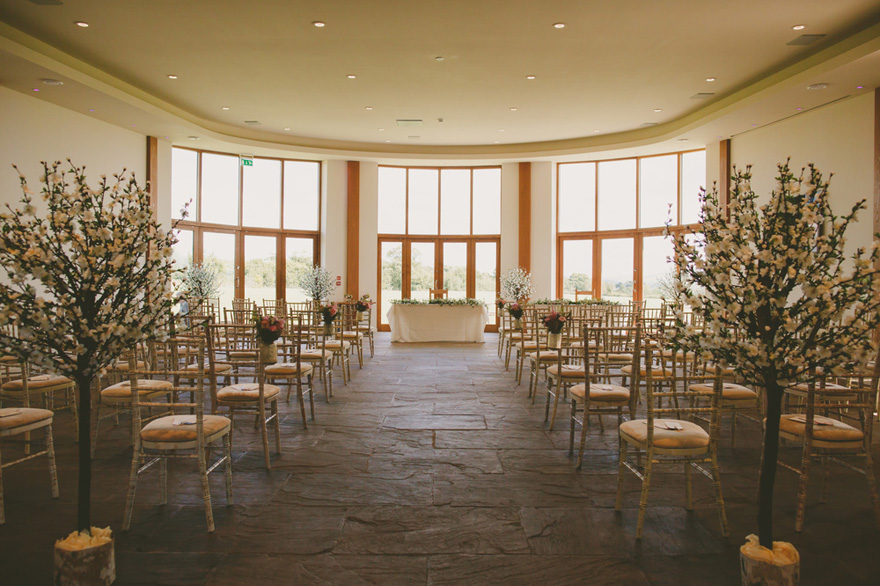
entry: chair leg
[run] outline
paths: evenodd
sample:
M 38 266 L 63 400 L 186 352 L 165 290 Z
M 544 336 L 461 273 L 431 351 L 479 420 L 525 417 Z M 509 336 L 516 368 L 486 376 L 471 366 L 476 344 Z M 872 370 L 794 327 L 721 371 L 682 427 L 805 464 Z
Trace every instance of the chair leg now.
M 228 434 L 223 437 L 225 464 L 225 479 L 226 491 L 227 505 L 233 505 L 232 484 L 232 468 L 231 445 L 231 439 Z
M 273 401 L 271 409 L 273 418 L 275 435 L 275 443 L 276 453 L 280 454 L 281 450 L 280 437 L 280 421 L 278 405 L 277 399 L 276 401 Z M 303 412 L 304 426 L 305 424 L 305 419 L 304 404 L 303 406 Z
M 199 449 L 199 454 L 197 458 L 198 462 L 198 468 L 202 486 L 203 494 L 203 500 L 205 507 L 206 517 L 208 532 L 211 533 L 215 530 L 209 484 L 207 473 L 207 468 L 204 456 L 203 450 Z
M 168 474 L 167 465 L 167 459 L 163 457 L 159 462 L 160 493 L 160 504 L 164 505 L 167 504 L 167 478 Z
M 691 462 L 687 460 L 684 464 L 684 468 L 686 485 L 686 501 L 685 508 L 688 512 L 693 510 L 693 479 Z
M 2 450 L 0 450 L 0 525 L 5 524 L 5 508 L 3 492 L 3 486 L 2 463 Z
M 619 438 L 619 453 L 618 476 L 618 483 L 615 504 L 615 510 L 620 511 L 622 507 L 623 478 L 628 449 L 628 445 L 624 440 Z M 581 446 L 582 446 L 581 453 L 579 456 L 579 461 L 578 468 L 580 468 L 581 461 L 584 442 L 584 436 L 582 435 Z M 586 428 L 586 424 L 582 429 L 582 434 L 583 434 Z
M 729 536 L 729 530 L 721 483 L 720 470 L 718 466 L 717 457 L 717 453 L 712 453 L 711 460 L 711 469 L 714 491 L 719 514 L 719 518 L 722 534 L 725 537 Z
M 644 470 L 644 474 L 639 505 L 639 510 L 636 535 L 636 539 L 640 540 L 642 535 L 651 480 L 653 455 L 650 451 L 646 456 L 646 461 Z
M 795 528 L 796 532 L 801 532 L 803 527 L 805 514 L 805 506 L 807 495 L 807 490 L 809 478 L 809 471 L 811 463 L 811 444 L 804 438 L 803 454 L 799 484 Z
M 576 407 L 576 401 L 573 397 L 570 402 L 571 409 L 570 412 L 570 419 L 569 442 L 569 448 L 568 455 L 570 458 L 573 454 L 574 439 L 577 408 Z
M 271 469 L 269 450 L 268 441 L 268 431 L 266 422 L 265 403 L 261 401 L 258 407 L 258 414 L 260 425 L 259 425 L 261 433 L 266 469 Z
M 297 390 L 297 400 L 299 404 L 301 412 L 302 420 L 304 428 L 307 429 L 306 413 L 305 406 L 301 377 L 300 375 L 297 375 L 297 380 L 296 384 Z
M 309 398 L 311 419 L 313 421 L 315 420 L 314 401 L 314 392 L 313 377 L 311 374 L 307 376 L 307 382 Z
M 139 446 L 135 444 L 133 453 L 132 462 L 129 479 L 129 487 L 125 507 L 123 525 L 123 530 L 128 531 L 130 527 L 134 504 L 137 483 L 138 471 L 140 461 Z
M 55 458 L 54 441 L 52 429 L 52 425 L 51 424 L 46 427 L 46 443 L 47 455 L 49 462 L 49 469 L 51 492 L 53 498 L 58 498 L 59 493 L 56 463 Z M 2 503 L 0 503 L 0 510 L 2 510 Z M 0 492 L 2 492 L 2 488 L 0 488 Z

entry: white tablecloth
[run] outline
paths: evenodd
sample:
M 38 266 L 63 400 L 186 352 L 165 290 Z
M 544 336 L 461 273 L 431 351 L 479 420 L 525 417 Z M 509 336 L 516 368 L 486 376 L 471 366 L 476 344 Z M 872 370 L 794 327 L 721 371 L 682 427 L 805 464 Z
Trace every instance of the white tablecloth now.
M 432 342 L 436 341 L 455 342 L 484 342 L 484 328 L 488 321 L 488 312 L 485 306 L 455 306 L 394 304 L 388 312 L 387 317 L 391 330 L 392 342 Z

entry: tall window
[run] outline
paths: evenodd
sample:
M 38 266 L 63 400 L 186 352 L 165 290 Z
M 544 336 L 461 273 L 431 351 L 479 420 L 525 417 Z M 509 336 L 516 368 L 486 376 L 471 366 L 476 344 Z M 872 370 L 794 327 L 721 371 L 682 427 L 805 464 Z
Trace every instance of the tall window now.
M 645 299 L 648 306 L 658 306 L 671 274 L 671 243 L 662 236 L 667 223 L 675 230 L 698 222 L 700 187 L 705 184 L 706 163 L 704 150 L 625 159 L 557 164 L 558 215 L 557 220 L 558 242 L 557 251 L 562 269 L 557 278 L 557 288 L 565 298 L 574 299 L 577 292 L 620 301 Z
M 304 296 L 295 285 L 299 274 L 314 263 L 319 249 L 320 189 L 320 162 L 257 157 L 247 162 L 234 155 L 176 148 L 172 148 L 172 217 L 181 220 L 179 239 L 174 252 L 177 263 L 182 267 L 193 261 L 216 266 L 220 279 L 220 304 L 227 307 L 233 297 L 246 297 L 258 303 L 268 298 L 295 301 L 303 300 Z M 187 210 L 185 219 L 181 211 L 185 205 Z
M 381 289 L 379 319 L 388 312 L 391 300 L 400 298 L 427 299 L 431 289 L 445 289 L 449 298 L 471 297 L 484 300 L 490 308 L 490 324 L 496 324 L 493 301 L 498 290 L 498 266 L 500 254 L 501 198 L 501 172 L 499 167 L 461 168 L 411 168 L 380 166 L 378 176 L 378 219 Z

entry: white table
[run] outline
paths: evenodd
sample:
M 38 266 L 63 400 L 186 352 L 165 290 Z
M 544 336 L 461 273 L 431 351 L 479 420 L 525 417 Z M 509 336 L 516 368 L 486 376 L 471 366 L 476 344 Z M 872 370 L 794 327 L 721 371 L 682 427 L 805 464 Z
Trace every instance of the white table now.
M 484 329 L 488 321 L 488 313 L 486 307 L 481 305 L 475 306 L 393 304 L 386 315 L 391 329 L 391 342 L 484 342 Z

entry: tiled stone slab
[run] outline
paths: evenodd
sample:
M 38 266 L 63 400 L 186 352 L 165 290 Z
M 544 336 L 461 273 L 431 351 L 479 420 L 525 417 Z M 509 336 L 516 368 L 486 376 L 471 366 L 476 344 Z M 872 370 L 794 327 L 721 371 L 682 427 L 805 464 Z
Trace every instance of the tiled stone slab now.
M 348 510 L 342 536 L 333 553 L 365 554 L 376 553 L 393 554 L 464 553 L 487 554 L 501 553 L 512 554 L 528 553 L 529 549 L 515 508 L 404 507 L 388 507 L 354 508 Z
M 546 435 L 538 430 L 531 431 L 527 430 L 503 430 L 449 431 L 443 430 L 436 433 L 435 446 L 439 449 L 487 449 L 551 449 L 555 446 Z
M 279 583 L 295 585 L 378 585 L 401 586 L 427 583 L 427 559 L 423 556 L 349 555 L 288 556 L 266 555 L 233 555 L 216 566 L 206 584 L 212 586 L 249 586 Z
M 204 584 L 213 570 L 224 559 L 220 554 L 179 552 L 129 552 L 116 550 L 117 585 L 133 584 L 156 585 L 175 585 Z
M 377 451 L 369 460 L 368 471 L 384 477 L 391 475 L 397 476 L 410 474 L 415 471 L 437 473 L 465 472 L 472 473 L 499 474 L 504 471 L 496 450 L 449 450 L 417 449 L 394 452 Z
M 591 505 L 591 500 L 575 476 L 519 473 L 507 473 L 499 475 L 458 473 L 460 474 L 435 474 L 434 479 L 434 503 L 438 505 L 504 507 L 520 505 L 531 506 L 558 506 L 587 507 Z
M 432 501 L 432 477 L 428 474 L 413 474 L 403 478 L 383 478 L 376 475 L 305 474 L 300 476 L 294 475 L 272 501 L 280 505 L 325 505 L 334 506 L 355 504 L 370 505 L 390 504 L 411 505 L 429 505 Z
M 429 561 L 429 583 L 433 585 L 456 584 L 501 584 L 513 586 L 529 586 L 537 584 L 581 584 L 617 586 L 623 584 L 635 586 L 650 584 L 632 558 L 608 557 L 509 555 L 491 555 L 475 556 L 456 555 L 452 556 L 432 556 Z
M 401 415 L 394 413 L 385 416 L 381 426 L 385 428 L 419 430 L 463 430 L 486 429 L 485 418 L 481 415 L 436 415 L 432 414 L 410 415 Z
M 414 390 L 396 393 L 391 405 L 410 404 L 424 405 L 426 410 L 429 411 L 434 402 L 440 401 L 459 400 L 477 400 L 477 396 L 475 392 L 458 390 L 440 391 L 430 388 L 425 388 L 421 390 Z
M 575 473 L 576 456 L 569 458 L 566 451 L 560 450 L 523 450 L 512 449 L 508 450 L 499 450 L 498 454 L 505 472 L 522 472 L 571 475 Z

